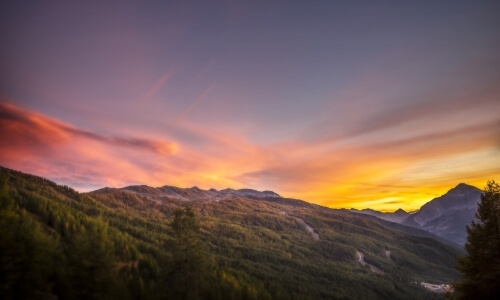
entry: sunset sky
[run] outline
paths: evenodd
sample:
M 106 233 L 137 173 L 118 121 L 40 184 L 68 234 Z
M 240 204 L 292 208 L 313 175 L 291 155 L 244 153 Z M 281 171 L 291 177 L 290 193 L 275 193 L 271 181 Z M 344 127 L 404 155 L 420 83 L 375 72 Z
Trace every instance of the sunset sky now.
M 413 210 L 462 182 L 482 188 L 488 179 L 500 180 L 500 1 L 82 1 L 1 1 L 0 9 L 0 165 L 41 176 L 84 192 L 106 186 L 119 187 L 134 184 L 210 188 L 249 188 L 274 191 L 282 195 L 336 208 L 370 208 L 387 211 L 399 209 Z

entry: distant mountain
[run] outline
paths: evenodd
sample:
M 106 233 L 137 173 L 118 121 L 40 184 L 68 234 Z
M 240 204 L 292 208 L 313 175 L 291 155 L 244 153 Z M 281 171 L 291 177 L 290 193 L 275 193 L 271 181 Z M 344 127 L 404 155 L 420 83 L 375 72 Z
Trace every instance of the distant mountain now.
M 408 213 L 401 209 L 391 213 L 384 213 L 370 209 L 358 210 L 350 210 L 354 212 L 371 215 L 384 220 L 416 228 L 422 229 L 442 238 L 461 246 L 465 244 L 467 237 L 466 226 L 470 224 L 474 219 L 477 208 L 482 192 L 479 188 L 461 183 L 454 188 L 450 190 L 444 195 L 434 199 L 425 204 L 416 213 Z
M 391 213 L 384 212 L 380 212 L 372 209 L 368 209 L 358 210 L 352 209 L 351 211 L 374 216 L 387 221 L 396 223 L 400 223 L 404 221 L 410 214 L 402 209 L 401 208 L 396 211 Z
M 16 264 L 22 263 L 22 270 L 12 263 L 3 286 L 24 287 L 11 290 L 13 298 L 31 298 L 67 298 L 86 298 L 155 299 L 169 292 L 177 279 L 170 274 L 176 265 L 171 264 L 177 254 L 172 249 L 177 237 L 169 225 L 175 210 L 189 205 L 195 213 L 202 234 L 203 248 L 199 249 L 206 258 L 207 268 L 200 275 L 204 284 L 198 287 L 199 298 L 208 299 L 438 299 L 439 295 L 431 294 L 415 282 L 446 283 L 457 278 L 458 274 L 454 268 L 460 249 L 444 243 L 428 232 L 379 219 L 373 216 L 318 206 L 300 200 L 283 198 L 273 192 L 248 190 L 203 190 L 196 188 L 133 186 L 122 188 L 106 188 L 88 193 L 81 193 L 36 176 L 25 174 L 0 167 L 0 236 L 6 238 L 5 243 L 0 243 L 0 251 Z
M 274 198 L 281 198 L 280 194 L 270 191 L 259 191 L 251 189 L 230 189 L 218 190 L 214 189 L 204 190 L 195 186 L 190 188 L 182 188 L 166 185 L 162 187 L 155 188 L 144 185 L 137 186 L 130 186 L 120 189 L 121 190 L 130 192 L 147 197 L 149 199 L 159 201 L 167 199 L 172 199 L 188 201 L 197 200 L 213 200 L 218 201 L 231 198 L 265 198 L 269 197 Z M 95 191 L 95 192 L 99 193 L 114 190 L 113 188 L 105 188 Z
M 477 207 L 481 197 L 482 191 L 476 187 L 461 183 L 442 196 L 434 199 L 422 206 L 419 211 L 408 216 L 402 223 L 404 225 L 420 228 L 430 232 L 438 236 L 454 242 L 460 245 L 464 245 L 467 238 L 466 226 L 474 220 Z

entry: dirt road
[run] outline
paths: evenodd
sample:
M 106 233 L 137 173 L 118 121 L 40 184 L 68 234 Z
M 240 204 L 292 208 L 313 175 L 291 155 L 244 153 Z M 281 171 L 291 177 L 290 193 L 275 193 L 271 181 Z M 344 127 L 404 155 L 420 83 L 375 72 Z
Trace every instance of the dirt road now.
M 384 272 L 378 268 L 372 265 L 365 262 L 364 259 L 364 255 L 362 252 L 358 251 L 356 251 L 356 253 L 358 260 L 357 260 L 364 268 L 364 266 L 368 266 L 372 272 L 373 272 L 380 275 L 384 275 Z
M 315 232 L 314 228 L 313 228 L 302 219 L 297 217 L 291 216 L 295 219 L 302 225 L 315 241 L 319 241 L 320 239 L 319 235 Z M 285 211 L 280 211 L 281 214 L 289 216 L 287 212 Z

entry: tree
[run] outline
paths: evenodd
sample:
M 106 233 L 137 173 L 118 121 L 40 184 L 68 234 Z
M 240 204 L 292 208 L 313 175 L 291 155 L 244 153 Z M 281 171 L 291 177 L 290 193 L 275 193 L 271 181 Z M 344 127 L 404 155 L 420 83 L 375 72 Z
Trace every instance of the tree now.
M 84 299 L 112 299 L 113 290 L 117 284 L 113 275 L 113 269 L 115 266 L 115 261 L 113 255 L 113 245 L 111 240 L 108 235 L 108 226 L 106 222 L 100 218 L 96 219 L 87 218 L 86 226 L 81 226 L 79 230 L 74 232 L 70 238 L 68 250 L 69 264 L 72 270 L 70 275 L 72 286 L 73 297 Z
M 171 292 L 174 294 L 175 298 L 182 299 L 192 299 L 197 297 L 199 290 L 201 277 L 203 276 L 204 260 L 202 253 L 202 245 L 200 235 L 200 228 L 197 222 L 195 214 L 191 207 L 187 207 L 183 209 L 178 209 L 174 211 L 173 219 L 170 225 L 174 235 L 173 262 L 172 269 L 170 275 L 172 286 Z
M 42 299 L 53 298 L 52 290 L 53 280 L 55 273 L 54 263 L 55 259 L 55 249 L 54 242 L 40 227 L 38 223 L 34 221 L 24 209 L 20 208 L 9 193 L 7 184 L 8 178 L 0 174 L 0 299 Z
M 455 285 L 455 292 L 453 296 L 459 299 L 500 299 L 500 186 L 493 181 L 489 181 L 481 198 L 476 215 L 477 221 L 472 222 L 470 226 L 467 226 L 468 237 L 465 245 L 466 255 L 459 258 L 457 268 L 463 275 L 463 279 Z

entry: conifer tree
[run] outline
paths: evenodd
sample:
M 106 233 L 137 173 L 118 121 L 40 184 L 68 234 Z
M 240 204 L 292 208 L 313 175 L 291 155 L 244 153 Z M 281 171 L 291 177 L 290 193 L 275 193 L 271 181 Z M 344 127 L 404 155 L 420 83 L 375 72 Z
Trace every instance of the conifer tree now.
M 200 279 L 203 275 L 204 260 L 202 253 L 202 245 L 200 235 L 200 228 L 197 222 L 195 213 L 191 207 L 187 207 L 183 209 L 178 209 L 174 211 L 174 216 L 170 226 L 174 234 L 174 247 L 173 252 L 174 260 L 171 275 L 172 291 L 175 297 L 181 299 L 191 299 L 196 298 L 199 292 Z
M 18 207 L 8 193 L 7 184 L 8 178 L 2 175 L 0 178 L 0 299 L 40 299 L 51 298 L 52 286 L 51 278 L 54 274 L 53 262 L 55 249 L 51 239 L 43 232 L 38 224 L 29 216 L 25 210 Z
M 466 255 L 459 258 L 457 269 L 463 274 L 463 279 L 455 285 L 455 289 L 454 298 L 461 299 L 500 299 L 500 186 L 493 181 L 489 181 L 481 198 L 476 215 L 477 220 L 467 227 L 468 237 L 467 242 L 465 245 Z

